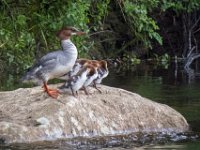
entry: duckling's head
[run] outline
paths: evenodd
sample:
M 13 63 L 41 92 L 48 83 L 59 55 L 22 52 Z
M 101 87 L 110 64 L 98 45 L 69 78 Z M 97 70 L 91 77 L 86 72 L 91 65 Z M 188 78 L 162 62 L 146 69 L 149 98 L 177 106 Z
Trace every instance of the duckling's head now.
M 97 66 L 90 64 L 89 64 L 86 66 L 88 70 L 88 76 L 93 76 L 96 72 L 97 74 Z
M 107 61 L 103 60 L 100 60 L 99 62 L 100 68 L 107 70 L 108 70 L 107 65 Z
M 89 64 L 90 60 L 88 59 L 78 59 L 77 62 L 78 63 L 83 66 Z
M 73 35 L 82 35 L 86 33 L 81 31 L 80 31 L 77 29 L 73 27 L 63 27 L 63 28 L 58 31 L 57 30 L 56 36 L 61 40 L 65 40 L 70 38 L 72 34 Z
M 100 67 L 99 61 L 95 60 L 90 60 L 88 64 L 92 65 L 96 70 L 99 66 Z
M 86 66 L 85 64 L 77 74 L 79 76 L 84 75 L 82 74 L 86 74 L 88 76 L 92 76 L 97 70 L 97 68 L 90 64 L 86 64 Z

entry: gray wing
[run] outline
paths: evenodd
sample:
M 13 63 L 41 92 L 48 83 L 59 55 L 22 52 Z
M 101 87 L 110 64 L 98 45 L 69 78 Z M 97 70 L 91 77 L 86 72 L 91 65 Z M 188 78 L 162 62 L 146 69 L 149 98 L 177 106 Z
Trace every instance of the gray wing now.
M 50 71 L 58 65 L 56 64 L 61 64 L 60 60 L 64 60 L 66 59 L 63 53 L 63 51 L 59 50 L 61 51 L 56 51 L 49 53 L 48 54 L 44 56 L 30 68 L 28 69 L 26 73 L 22 78 L 21 80 L 23 81 L 36 79 L 39 76 L 43 76 L 41 75 Z
M 47 62 L 52 60 L 56 60 L 58 57 L 63 55 L 63 51 L 60 50 L 58 51 L 51 52 L 43 56 L 37 63 L 38 64 L 45 64 Z
M 66 63 L 68 59 L 68 56 L 67 58 L 65 53 L 64 55 L 64 52 L 62 50 L 58 50 L 60 51 L 57 51 L 49 53 L 41 58 L 37 63 L 38 64 L 44 66 L 51 64 L 57 65 L 58 64 L 62 65 L 66 65 Z

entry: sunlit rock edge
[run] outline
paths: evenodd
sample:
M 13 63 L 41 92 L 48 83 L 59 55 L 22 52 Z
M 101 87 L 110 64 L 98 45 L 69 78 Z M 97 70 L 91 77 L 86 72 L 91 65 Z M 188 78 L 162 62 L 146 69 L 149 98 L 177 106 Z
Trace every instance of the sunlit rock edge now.
M 77 99 L 69 94 L 61 95 L 59 96 L 58 100 L 52 99 L 46 95 L 41 87 L 28 88 L 24 89 L 18 89 L 14 91 L 0 92 L 0 138 L 2 143 L 11 143 L 15 142 L 19 143 L 24 142 L 32 142 L 46 140 L 54 140 L 62 138 L 89 137 L 127 134 L 134 133 L 142 133 L 163 132 L 167 133 L 174 132 L 172 133 L 187 132 L 189 129 L 189 125 L 183 116 L 173 109 L 166 105 L 157 103 L 142 97 L 135 93 L 129 92 L 125 90 L 101 85 L 100 88 L 103 94 L 101 94 L 92 87 L 89 88 L 91 95 L 87 96 L 81 90 Z M 52 85 L 52 87 L 56 87 L 60 85 Z

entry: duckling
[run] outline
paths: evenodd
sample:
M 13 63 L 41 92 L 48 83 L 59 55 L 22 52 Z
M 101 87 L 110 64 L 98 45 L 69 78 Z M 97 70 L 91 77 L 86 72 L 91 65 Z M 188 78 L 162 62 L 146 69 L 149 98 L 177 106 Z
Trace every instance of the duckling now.
M 83 66 L 80 64 L 76 62 L 72 69 L 67 73 L 57 79 L 66 80 L 70 79 L 72 76 L 73 76 L 77 74 Z
M 71 77 L 77 74 L 81 69 L 81 67 L 82 69 L 84 65 L 85 66 L 89 64 L 92 64 L 90 63 L 96 60 L 82 59 L 77 59 L 75 64 L 71 70 L 71 71 L 64 75 L 58 78 L 62 80 L 67 80 Z
M 49 53 L 44 56 L 30 68 L 22 78 L 21 80 L 24 82 L 31 81 L 35 81 L 43 84 L 44 91 L 50 96 L 54 98 L 58 98 L 59 91 L 55 89 L 49 89 L 47 84 L 48 80 L 56 78 L 61 76 L 67 73 L 71 70 L 74 65 L 78 55 L 76 46 L 72 43 L 70 39 L 71 35 L 82 35 L 86 33 L 79 31 L 76 29 L 72 27 L 65 27 L 63 28 L 57 32 L 57 36 L 61 41 L 62 50 L 55 51 Z
M 90 65 L 92 64 L 88 64 L 87 67 L 91 68 L 91 69 L 88 75 L 86 80 L 83 85 L 83 87 L 82 87 L 85 92 L 86 95 L 90 95 L 89 94 L 86 88 L 87 87 L 90 85 L 91 85 L 92 82 L 96 79 L 97 79 L 98 75 L 98 70 L 97 72 L 98 66 L 96 64 Z
M 73 76 L 68 80 L 67 80 L 65 84 L 58 88 L 58 91 L 61 93 L 69 92 L 71 91 L 74 97 L 76 97 L 75 94 L 75 92 L 78 97 L 78 90 L 82 88 L 88 77 L 88 76 L 90 73 L 92 69 L 91 67 L 85 66 L 77 73 L 77 74 Z
M 105 60 L 100 60 L 98 63 L 98 71 L 97 69 L 98 73 L 98 77 L 93 81 L 93 85 L 95 89 L 97 89 L 101 94 L 102 92 L 101 91 L 97 86 L 97 84 L 100 84 L 104 78 L 108 76 L 109 72 L 108 70 L 107 63 Z

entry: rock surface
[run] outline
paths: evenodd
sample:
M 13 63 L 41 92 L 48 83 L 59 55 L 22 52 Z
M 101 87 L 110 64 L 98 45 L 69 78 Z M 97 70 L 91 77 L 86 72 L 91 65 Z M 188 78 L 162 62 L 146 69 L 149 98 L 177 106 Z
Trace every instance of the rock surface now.
M 189 130 L 187 122 L 181 114 L 166 105 L 157 103 L 142 97 L 140 95 L 116 88 L 101 85 L 100 87 L 103 93 L 101 94 L 93 88 L 89 88 L 91 95 L 87 96 L 81 90 L 78 97 L 76 98 L 68 94 L 59 96 L 57 100 L 51 98 L 46 95 L 40 87 L 22 89 L 18 89 L 14 91 L 0 92 L 0 140 L 5 143 L 20 142 L 30 142 L 46 140 L 54 140 L 58 138 L 70 138 L 80 136 L 88 137 L 95 136 L 101 136 L 139 132 L 161 132 L 165 131 L 170 132 L 185 132 Z M 53 87 L 59 85 L 51 85 Z

